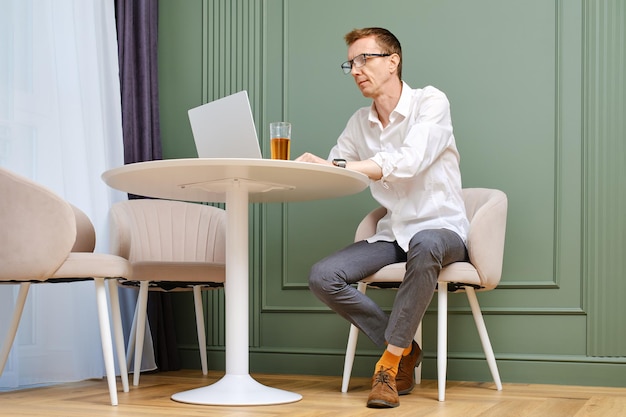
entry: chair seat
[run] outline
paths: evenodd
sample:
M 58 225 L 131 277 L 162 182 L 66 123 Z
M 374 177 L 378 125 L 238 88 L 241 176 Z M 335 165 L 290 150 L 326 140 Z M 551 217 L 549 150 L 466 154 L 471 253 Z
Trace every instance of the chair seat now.
M 225 265 L 220 263 L 202 262 L 176 262 L 154 261 L 141 261 L 132 263 L 133 273 L 132 281 L 160 281 L 179 282 L 218 283 L 223 284 L 225 280 Z
M 478 288 L 482 288 L 481 280 L 477 270 L 470 262 L 456 262 L 447 266 L 440 271 L 438 278 L 438 282 L 461 283 Z
M 130 264 L 126 259 L 113 255 L 108 254 L 75 252 L 69 254 L 65 262 L 49 279 L 68 278 L 75 278 L 95 276 L 102 277 L 126 277 L 130 278 L 132 275 L 132 270 Z M 97 265 L 97 273 L 94 269 L 94 265 Z
M 148 282 L 150 291 L 166 291 L 164 292 L 187 290 L 195 286 L 200 286 L 204 289 L 212 289 L 224 287 L 225 275 L 225 266 L 221 264 L 202 262 L 177 262 L 143 261 L 133 263 L 133 279 L 121 281 L 119 285 L 131 287 L 137 287 L 142 282 Z
M 481 288 L 481 281 L 478 273 L 474 266 L 468 262 L 457 262 L 444 267 L 441 271 L 438 277 L 439 282 L 461 283 Z M 362 282 L 368 283 L 370 286 L 383 288 L 390 287 L 397 287 L 399 283 L 397 278 L 403 276 L 406 269 L 406 263 L 402 262 L 388 265 L 382 268 L 374 274 L 363 280 Z

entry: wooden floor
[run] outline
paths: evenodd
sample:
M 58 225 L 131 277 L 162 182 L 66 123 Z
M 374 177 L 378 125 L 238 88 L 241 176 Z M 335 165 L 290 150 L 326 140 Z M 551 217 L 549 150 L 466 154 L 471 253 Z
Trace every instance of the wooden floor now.
M 204 378 L 197 369 L 173 372 L 142 375 L 140 387 L 132 387 L 129 393 L 119 392 L 119 406 L 110 406 L 105 380 L 93 380 L 47 387 L 0 393 L 0 416 L 47 416 L 79 417 L 88 416 L 148 417 L 169 416 L 183 417 L 188 416 L 303 416 L 310 417 L 380 416 L 513 417 L 581 417 L 594 416 L 601 417 L 626 416 L 626 388 L 607 388 L 517 384 L 504 384 L 503 392 L 496 391 L 492 383 L 448 382 L 445 402 L 437 402 L 436 381 L 423 381 L 410 395 L 402 396 L 399 408 L 379 410 L 366 408 L 365 403 L 369 390 L 369 380 L 365 378 L 352 378 L 349 393 L 340 393 L 340 377 L 277 375 L 252 375 L 257 381 L 270 386 L 303 394 L 302 401 L 284 405 L 233 407 L 188 405 L 170 400 L 173 393 L 203 386 L 216 381 L 222 375 L 214 372 Z

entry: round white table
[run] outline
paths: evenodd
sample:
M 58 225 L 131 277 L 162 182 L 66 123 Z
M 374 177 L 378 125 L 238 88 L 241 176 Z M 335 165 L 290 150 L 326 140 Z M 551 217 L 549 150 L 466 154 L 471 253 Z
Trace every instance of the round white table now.
M 253 379 L 249 373 L 248 273 L 249 269 L 248 238 L 248 202 L 283 202 L 306 201 L 339 197 L 359 193 L 368 186 L 369 180 L 365 175 L 338 167 L 291 161 L 264 159 L 214 158 L 192 158 L 154 161 L 130 164 L 107 171 L 101 175 L 105 183 L 115 189 L 142 196 L 186 201 L 207 202 L 225 202 L 227 215 L 225 302 L 225 351 L 226 363 L 225 376 L 211 385 L 174 394 L 171 398 L 176 401 L 195 404 L 216 405 L 260 405 L 288 403 L 298 401 L 303 397 L 299 394 L 266 386 Z

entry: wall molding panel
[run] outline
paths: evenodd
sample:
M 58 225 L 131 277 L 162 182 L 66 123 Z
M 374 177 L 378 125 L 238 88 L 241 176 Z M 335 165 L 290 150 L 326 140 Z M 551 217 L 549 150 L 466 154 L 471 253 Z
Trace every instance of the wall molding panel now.
M 626 333 L 622 324 L 626 313 L 626 159 L 626 5 L 623 0 L 526 0 L 522 2 L 394 0 L 382 10 L 377 0 L 160 0 L 159 45 L 161 109 L 165 157 L 184 157 L 193 143 L 185 110 L 243 89 L 248 90 L 263 154 L 269 155 L 267 123 L 285 119 L 293 123 L 292 159 L 306 151 L 325 157 L 354 110 L 371 102 L 361 96 L 351 77 L 343 75 L 338 65 L 346 59 L 343 35 L 352 28 L 375 24 L 392 29 L 402 42 L 404 79 L 414 88 L 431 84 L 445 91 L 451 103 L 465 187 L 489 187 L 503 189 L 510 198 L 503 279 L 496 290 L 478 294 L 503 381 L 595 385 L 623 385 L 626 368 Z M 317 300 L 308 289 L 308 272 L 314 262 L 351 242 L 357 224 L 376 204 L 367 192 L 334 200 L 281 204 L 252 204 L 250 210 L 250 345 L 252 371 L 340 375 L 349 324 Z M 449 380 L 491 381 L 465 295 L 449 296 Z M 206 294 L 210 368 L 224 367 L 224 300 L 220 291 Z M 199 367 L 193 315 L 182 298 L 175 311 L 183 366 Z M 436 379 L 436 296 L 424 319 L 424 379 Z M 353 375 L 369 376 L 380 352 L 366 337 L 360 337 Z M 385 310 L 393 304 L 394 291 L 367 291 Z M 449 30 L 440 31 L 443 21 Z
M 613 356 L 626 357 L 626 340 L 624 326 L 626 314 L 626 304 L 623 297 L 626 291 L 626 189 L 624 182 L 626 175 L 626 66 L 626 4 L 621 0 L 586 0 L 585 4 L 585 119 L 585 199 L 586 205 L 585 258 L 589 313 L 588 346 L 590 356 Z

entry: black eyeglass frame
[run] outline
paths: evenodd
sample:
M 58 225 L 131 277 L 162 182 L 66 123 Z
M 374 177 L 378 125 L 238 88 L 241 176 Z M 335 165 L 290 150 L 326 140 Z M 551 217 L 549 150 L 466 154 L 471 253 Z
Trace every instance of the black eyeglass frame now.
M 356 56 L 351 60 L 345 62 L 340 65 L 342 69 L 346 75 L 350 73 L 354 64 L 354 61 L 360 57 L 363 57 L 363 64 L 356 67 L 359 68 L 365 65 L 368 57 L 385 57 L 393 55 L 389 53 L 364 53 Z

